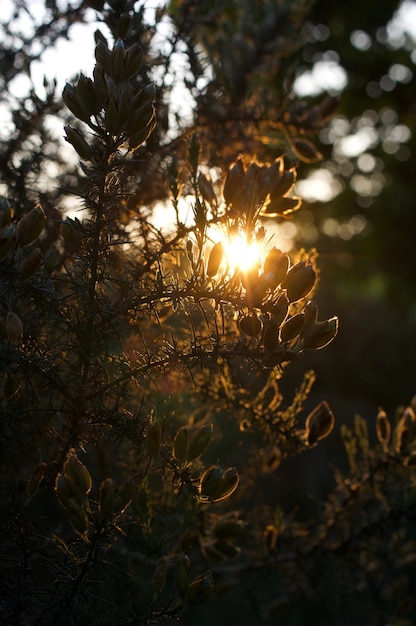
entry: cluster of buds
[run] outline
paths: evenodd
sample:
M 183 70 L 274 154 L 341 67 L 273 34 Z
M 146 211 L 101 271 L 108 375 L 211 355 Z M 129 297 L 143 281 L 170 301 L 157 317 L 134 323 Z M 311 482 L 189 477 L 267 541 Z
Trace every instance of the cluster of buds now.
M 209 424 L 203 424 L 196 428 L 182 427 L 176 433 L 173 444 L 173 452 L 176 459 L 180 464 L 189 463 L 201 456 L 205 451 L 207 449 L 212 437 L 213 430 L 213 426 L 210 422 Z
M 245 215 L 248 221 L 255 219 L 260 215 L 266 217 L 286 216 L 300 208 L 301 204 L 301 198 L 290 195 L 296 182 L 297 173 L 295 168 L 286 169 L 284 158 L 279 158 L 269 165 L 252 162 L 245 168 L 241 158 L 229 168 L 225 181 L 223 191 L 224 200 L 228 206 L 232 207 L 236 214 Z
M 139 87 L 137 81 L 132 80 L 137 76 L 143 61 L 143 52 L 137 42 L 127 48 L 119 38 L 111 51 L 103 36 L 99 34 L 95 52 L 96 63 L 92 79 L 81 74 L 76 85 L 67 84 L 63 91 L 64 102 L 73 114 L 92 129 L 98 138 L 107 139 L 110 135 L 118 148 L 124 146 L 131 151 L 136 150 L 149 136 L 155 126 L 155 111 L 153 105 L 153 89 Z M 99 153 L 82 132 L 70 126 L 65 126 L 66 140 L 74 147 L 81 159 L 93 162 L 99 157 Z
M 55 486 L 55 492 L 58 500 L 62 507 L 68 511 L 69 520 L 74 531 L 85 539 L 87 538 L 88 524 L 88 514 L 89 508 L 88 495 L 92 486 L 92 481 L 91 476 L 88 470 L 79 460 L 74 450 L 70 451 L 63 466 L 63 471 L 57 475 Z
M 314 300 L 309 300 L 300 311 L 298 303 L 309 295 L 316 283 L 316 272 L 310 261 L 300 261 L 290 267 L 289 257 L 274 247 L 268 254 L 265 260 L 262 274 L 256 268 L 242 277 L 245 290 L 245 304 L 249 311 L 238 318 L 238 327 L 241 333 L 253 338 L 260 337 L 266 352 L 265 364 L 272 366 L 280 363 L 291 354 L 295 355 L 306 349 L 321 349 L 328 345 L 336 336 L 338 329 L 338 320 L 336 316 L 324 321 L 318 321 L 318 307 Z M 295 305 L 295 312 L 291 314 L 291 305 Z M 261 316 L 256 309 L 262 311 Z

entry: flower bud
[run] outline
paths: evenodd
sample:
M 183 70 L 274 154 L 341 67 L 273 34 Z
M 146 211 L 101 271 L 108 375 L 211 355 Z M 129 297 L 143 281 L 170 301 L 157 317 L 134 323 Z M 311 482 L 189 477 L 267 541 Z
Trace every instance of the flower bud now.
M 208 572 L 192 582 L 188 589 L 187 598 L 188 604 L 192 606 L 194 605 L 203 603 L 209 599 L 212 594 L 214 590 L 214 583 L 213 579 L 212 574 Z
M 73 498 L 69 498 L 67 507 L 69 520 L 72 527 L 75 532 L 86 539 L 86 535 L 88 526 L 88 521 L 87 514 L 83 507 L 75 500 Z
M 92 485 L 92 481 L 91 476 L 87 468 L 79 460 L 75 452 L 71 450 L 63 466 L 63 473 L 75 498 L 82 503 L 85 496 L 90 492 Z
M 241 332 L 246 335 L 252 337 L 257 337 L 261 332 L 262 328 L 262 324 L 260 319 L 253 312 L 252 314 L 246 315 L 241 316 L 238 321 L 238 327 Z
M 223 471 L 221 467 L 217 465 L 212 465 L 205 471 L 201 479 L 200 488 L 200 492 L 203 497 L 214 501 L 218 494 L 221 490 L 223 474 Z
M 227 205 L 232 205 L 241 193 L 241 190 L 244 184 L 244 168 L 241 160 L 240 159 L 229 168 L 225 181 L 223 191 L 223 196 L 225 200 Z
M 328 436 L 333 429 L 335 421 L 334 416 L 326 401 L 322 401 L 306 418 L 305 428 L 309 445 L 312 445 L 318 441 Z
M 198 179 L 198 187 L 201 194 L 204 200 L 209 204 L 215 206 L 218 204 L 216 196 L 211 180 L 204 174 L 200 172 Z
M 143 51 L 140 45 L 136 42 L 127 48 L 124 66 L 124 80 L 128 80 L 134 77 L 139 71 L 143 61 L 144 55 Z
M 321 349 L 328 345 L 335 337 L 338 331 L 338 317 L 333 317 L 328 320 L 316 323 L 304 333 L 303 344 L 304 349 Z
M 229 497 L 234 492 L 238 485 L 239 481 L 239 476 L 237 470 L 234 468 L 229 468 L 224 472 L 221 467 L 217 465 L 213 465 L 206 470 L 201 479 L 200 488 L 200 492 L 202 497 L 212 502 L 219 502 Z
M 300 262 L 291 267 L 281 285 L 282 289 L 286 289 L 288 299 L 290 303 L 296 302 L 306 296 L 311 290 L 315 283 L 316 278 L 316 274 L 311 264 L 301 261 Z
M 114 96 L 110 95 L 107 101 L 105 108 L 105 127 L 108 132 L 112 134 L 117 134 L 121 132 L 122 126 L 119 115 L 118 104 Z
M 6 320 L 6 330 L 7 336 L 10 342 L 14 344 L 18 344 L 22 342 L 24 330 L 23 322 L 17 314 L 11 311 L 12 312 L 8 312 Z
M 108 525 L 112 518 L 114 513 L 115 500 L 116 492 L 116 487 L 113 479 L 107 478 L 101 482 L 99 490 L 99 510 L 103 521 L 106 526 Z
M 11 206 L 9 202 L 6 198 L 3 198 L 0 204 L 0 229 L 10 224 L 13 216 L 14 215 L 14 211 Z
M 188 590 L 190 582 L 190 576 L 191 562 L 188 556 L 184 554 L 179 554 L 176 561 L 175 582 L 177 593 L 182 600 L 185 596 Z
M 205 452 L 211 440 L 213 431 L 213 423 L 205 424 L 198 427 L 191 435 L 189 439 L 187 457 L 188 460 L 191 461 L 197 458 Z
M 278 329 L 286 318 L 288 313 L 289 305 L 289 301 L 285 292 L 280 293 L 276 299 L 268 309 L 276 323 Z
M 78 154 L 83 160 L 92 161 L 94 157 L 93 152 L 91 147 L 84 138 L 84 136 L 77 130 L 68 125 L 67 124 L 64 128 L 66 135 L 64 140 L 71 144 Z
M 378 440 L 382 445 L 386 445 L 389 443 L 391 435 L 391 427 L 390 423 L 384 410 L 380 409 L 378 412 L 376 420 L 376 432 Z
M 111 52 L 111 70 L 109 73 L 111 77 L 115 83 L 120 83 L 126 79 L 125 72 L 125 66 L 127 53 L 123 42 L 121 39 L 117 39 Z
M 146 438 L 146 444 L 149 452 L 153 457 L 157 457 L 159 453 L 162 442 L 162 432 L 161 427 L 159 422 L 153 422 L 149 427 L 147 431 Z
M 280 174 L 272 181 L 270 191 L 270 195 L 272 199 L 278 196 L 284 196 L 292 190 L 296 182 L 297 176 L 296 168 L 292 168 L 284 172 L 284 170 L 278 173 Z
M 282 342 L 290 341 L 299 335 L 304 325 L 304 313 L 297 313 L 285 321 L 280 330 L 280 337 Z
M 40 266 L 43 260 L 43 255 L 39 247 L 35 247 L 37 248 L 32 249 L 28 255 L 24 258 L 20 266 L 20 280 L 24 281 L 31 277 L 37 270 Z
M 292 213 L 297 210 L 301 207 L 302 202 L 301 198 L 293 196 L 292 197 L 280 196 L 272 197 L 269 202 L 262 211 L 260 215 L 268 217 L 286 216 Z
M 75 88 L 76 94 L 81 107 L 88 119 L 93 115 L 97 115 L 102 107 L 100 102 L 96 95 L 93 81 L 88 77 L 82 74 L 81 74 L 78 80 L 78 82 Z
M 68 508 L 69 504 L 69 499 L 73 497 L 73 494 L 68 481 L 62 473 L 59 473 L 56 478 L 54 489 L 56 496 L 59 502 L 63 508 Z
M 414 412 L 411 406 L 408 406 L 405 410 L 397 426 L 396 430 L 397 450 L 402 452 L 409 448 L 414 442 L 416 438 L 416 417 Z
M 224 249 L 222 243 L 218 241 L 212 248 L 209 255 L 206 271 L 208 277 L 212 278 L 217 274 L 223 258 L 224 254 Z
M 28 213 L 23 216 L 18 223 L 16 228 L 17 242 L 22 246 L 29 244 L 37 238 L 41 234 L 46 220 L 46 216 L 42 207 L 39 203 Z
M 278 334 L 280 325 L 279 320 L 273 317 L 272 319 L 265 323 L 262 341 L 264 346 L 267 351 L 271 352 L 278 348 Z
M 313 143 L 306 139 L 297 138 L 292 141 L 292 148 L 297 157 L 304 162 L 309 163 L 318 161 L 323 159 L 323 156 L 315 146 Z
M 302 331 L 301 336 L 303 336 L 307 330 L 313 326 L 317 322 L 318 314 L 318 307 L 315 301 L 311 300 L 306 303 L 303 310 L 304 316 L 304 322 Z
M 160 557 L 156 565 L 152 578 L 152 586 L 154 597 L 158 597 L 163 590 L 166 582 L 167 573 L 171 560 L 168 556 L 164 555 L 165 556 Z
M 89 123 L 90 117 L 83 109 L 79 100 L 79 98 L 75 88 L 71 84 L 67 83 L 64 88 L 62 93 L 62 97 L 68 109 L 80 120 L 86 123 Z
M 228 541 L 229 540 L 233 540 L 240 536 L 244 529 L 246 525 L 244 521 L 238 519 L 228 518 L 224 518 L 219 520 L 216 524 L 214 528 L 214 533 L 217 538 Z
M 32 474 L 27 483 L 26 488 L 26 492 L 29 498 L 33 497 L 37 492 L 40 485 L 44 477 L 47 466 L 46 462 L 40 462 L 35 468 Z
M 187 460 L 188 449 L 189 429 L 186 427 L 181 427 L 177 432 L 174 439 L 173 446 L 173 453 L 178 462 L 182 463 Z
M 10 225 L 4 227 L 0 232 L 0 259 L 4 258 L 9 252 L 13 246 L 16 239 L 16 229 L 14 225 Z
M 269 252 L 266 257 L 263 270 L 265 279 L 269 288 L 273 290 L 282 282 L 286 275 L 289 265 L 289 257 L 280 250 L 274 247 Z

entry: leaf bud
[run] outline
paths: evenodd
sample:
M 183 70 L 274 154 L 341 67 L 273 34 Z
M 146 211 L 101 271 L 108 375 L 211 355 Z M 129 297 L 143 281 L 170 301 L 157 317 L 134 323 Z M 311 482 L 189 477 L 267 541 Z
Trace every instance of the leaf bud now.
M 326 401 L 322 401 L 306 418 L 305 428 L 309 445 L 313 445 L 318 441 L 328 436 L 332 430 L 335 422 L 334 416 L 329 406 Z
M 307 295 L 314 286 L 316 278 L 316 274 L 311 264 L 303 261 L 300 262 L 291 267 L 286 275 L 285 279 L 281 282 L 281 287 L 286 290 L 288 299 L 290 303 L 298 301 Z
M 218 241 L 212 248 L 209 255 L 208 260 L 206 271 L 208 277 L 212 278 L 217 274 L 223 258 L 224 254 L 224 249 L 222 243 Z
M 304 325 L 304 313 L 297 313 L 286 320 L 280 329 L 280 337 L 282 342 L 286 342 L 292 340 L 300 334 Z
M 211 440 L 213 431 L 213 423 L 205 424 L 200 426 L 193 432 L 191 434 L 188 445 L 187 458 L 190 462 L 203 454 L 207 448 Z
M 187 599 L 189 605 L 194 605 L 203 603 L 209 599 L 214 591 L 214 583 L 212 575 L 210 572 L 204 574 L 197 579 L 192 582 L 188 588 Z
M 23 322 L 17 314 L 11 311 L 7 313 L 6 324 L 6 330 L 7 336 L 11 344 L 18 344 L 22 342 L 24 330 Z
M 338 317 L 333 317 L 328 320 L 316 323 L 305 332 L 303 339 L 303 345 L 304 349 L 321 349 L 327 346 L 335 337 L 338 331 Z
M 257 337 L 261 332 L 262 328 L 262 324 L 260 319 L 253 313 L 241 316 L 238 320 L 238 327 L 241 332 L 246 335 L 252 337 Z
M 17 242 L 22 246 L 29 244 L 37 238 L 41 234 L 46 220 L 46 216 L 41 205 L 39 203 L 19 220 L 16 228 Z

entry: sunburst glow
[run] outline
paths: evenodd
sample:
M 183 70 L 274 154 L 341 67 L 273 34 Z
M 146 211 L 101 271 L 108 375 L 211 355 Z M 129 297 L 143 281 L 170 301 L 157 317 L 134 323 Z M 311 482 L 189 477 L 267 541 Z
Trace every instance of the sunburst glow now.
M 245 272 L 259 264 L 261 260 L 262 252 L 262 246 L 256 242 L 248 242 L 244 235 L 236 235 L 224 243 L 223 242 L 227 265 L 233 270 L 238 269 Z

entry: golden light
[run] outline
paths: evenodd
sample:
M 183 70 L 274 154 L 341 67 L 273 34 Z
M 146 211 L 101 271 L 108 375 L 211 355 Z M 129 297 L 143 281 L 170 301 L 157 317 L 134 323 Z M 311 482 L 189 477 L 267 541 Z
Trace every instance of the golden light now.
M 243 234 L 239 234 L 223 241 L 226 263 L 230 270 L 232 272 L 238 269 L 245 272 L 261 263 L 261 259 L 264 252 L 262 248 L 262 245 L 254 241 L 248 242 L 246 238 Z

